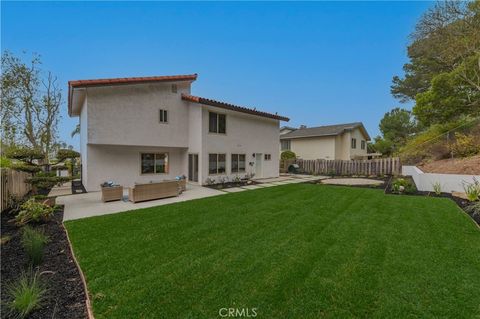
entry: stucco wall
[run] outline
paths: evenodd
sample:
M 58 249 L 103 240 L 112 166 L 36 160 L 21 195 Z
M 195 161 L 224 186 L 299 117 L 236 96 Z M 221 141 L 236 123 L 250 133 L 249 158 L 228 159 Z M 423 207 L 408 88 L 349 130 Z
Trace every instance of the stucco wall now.
M 222 176 L 226 176 L 230 179 L 236 176 L 236 173 L 231 174 L 231 154 L 246 154 L 246 173 L 237 174 L 242 177 L 246 174 L 254 171 L 255 165 L 249 166 L 249 162 L 255 163 L 256 159 L 251 155 L 254 153 L 262 153 L 262 176 L 255 175 L 255 178 L 275 177 L 279 175 L 279 160 L 278 145 L 279 121 L 251 115 L 230 111 L 208 106 L 202 106 L 202 137 L 203 137 L 201 166 L 202 176 L 201 182 L 204 183 L 207 177 L 215 179 L 221 176 L 212 176 L 208 174 L 208 153 L 227 153 L 226 168 L 226 174 Z M 226 134 L 216 134 L 208 132 L 208 111 L 226 114 Z M 267 161 L 264 160 L 264 154 L 271 154 L 271 160 Z M 191 105 L 192 108 L 200 106 Z
M 179 84 L 177 93 L 171 93 L 171 83 L 159 83 L 155 84 L 129 85 L 110 87 L 96 87 L 87 89 L 88 103 L 88 120 L 89 124 L 88 137 L 88 144 L 131 145 L 177 147 L 188 147 L 188 105 L 180 97 L 180 93 L 189 93 L 189 85 Z M 159 123 L 159 109 L 168 109 L 168 123 Z
M 332 160 L 335 159 L 335 136 L 328 136 L 326 137 L 319 137 L 303 138 L 291 139 L 291 150 L 300 158 L 308 160 L 315 159 L 328 159 Z
M 365 143 L 365 148 L 363 151 L 361 148 L 361 143 L 362 139 L 366 144 L 366 140 L 365 137 L 359 128 L 355 128 L 357 129 L 352 130 L 350 139 L 351 138 L 356 138 L 357 142 L 356 143 L 356 149 L 350 149 L 350 156 L 352 159 L 359 156 L 366 156 L 367 152 L 367 148 Z
M 126 187 L 130 187 L 137 183 L 144 183 L 152 181 L 161 181 L 167 179 L 172 179 L 179 175 L 187 174 L 187 150 L 175 148 L 143 147 L 118 146 L 108 145 L 88 145 L 87 149 L 88 155 L 88 166 L 87 177 L 84 181 L 84 185 L 87 191 L 96 191 L 100 190 L 100 184 L 108 180 L 112 180 Z M 168 152 L 169 158 L 169 170 L 168 174 L 141 174 L 140 158 L 140 154 L 145 152 L 160 152 L 158 153 Z
M 442 192 L 450 192 L 454 191 L 459 192 L 464 192 L 463 186 L 467 183 L 473 183 L 474 178 L 480 181 L 480 175 L 472 175 L 450 174 L 425 173 L 415 166 L 402 166 L 402 175 L 408 176 L 412 176 L 416 185 L 417 189 L 421 191 L 434 191 L 433 185 L 438 182 L 440 184 Z
M 87 144 L 88 140 L 88 115 L 87 100 L 86 96 L 82 108 L 82 112 L 80 115 L 80 151 L 81 157 L 82 173 L 81 171 L 83 183 L 85 183 L 88 181 L 87 170 L 88 164 L 87 160 L 88 156 Z

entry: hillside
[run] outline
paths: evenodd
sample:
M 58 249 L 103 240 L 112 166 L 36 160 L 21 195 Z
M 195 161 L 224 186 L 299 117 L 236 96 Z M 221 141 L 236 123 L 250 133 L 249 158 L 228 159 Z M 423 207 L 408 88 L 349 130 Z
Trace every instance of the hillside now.
M 439 160 L 417 165 L 421 170 L 427 173 L 435 173 L 458 174 L 480 175 L 480 155 L 470 157 L 461 159 L 449 159 Z

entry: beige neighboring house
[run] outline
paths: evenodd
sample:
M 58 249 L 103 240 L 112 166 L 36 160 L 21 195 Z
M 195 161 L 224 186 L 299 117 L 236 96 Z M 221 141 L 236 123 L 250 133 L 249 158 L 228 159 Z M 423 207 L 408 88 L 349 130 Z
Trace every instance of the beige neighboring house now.
M 113 181 L 125 186 L 171 179 L 181 175 L 187 176 L 189 182 L 203 184 L 213 181 L 245 177 L 254 174 L 255 178 L 275 177 L 279 175 L 278 130 L 280 121 L 289 121 L 287 117 L 191 95 L 191 85 L 197 78 L 196 74 L 186 75 L 69 81 L 68 113 L 71 117 L 79 117 L 80 124 L 81 172 L 82 182 L 87 191 L 96 191 L 100 189 L 100 184 L 106 181 Z
M 332 125 L 306 128 L 306 126 L 302 126 L 298 129 L 290 127 L 284 127 L 280 128 L 280 151 L 289 150 L 294 152 L 298 158 L 309 160 L 314 159 L 343 160 L 360 159 L 367 158 L 367 142 L 370 141 L 370 136 L 361 122 Z

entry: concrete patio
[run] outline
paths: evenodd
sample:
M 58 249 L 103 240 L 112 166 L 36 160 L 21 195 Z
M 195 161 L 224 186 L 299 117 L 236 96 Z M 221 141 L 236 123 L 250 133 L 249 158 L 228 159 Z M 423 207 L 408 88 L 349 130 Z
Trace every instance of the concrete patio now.
M 254 190 L 263 188 L 290 184 L 293 183 L 301 183 L 324 179 L 328 177 L 322 176 L 296 175 L 282 175 L 281 177 L 255 180 L 259 184 L 239 187 L 228 188 L 220 190 L 189 184 L 187 184 L 187 190 L 177 197 L 166 198 L 157 200 L 134 203 L 128 201 L 128 190 L 124 188 L 124 197 L 122 201 L 114 201 L 105 203 L 101 201 L 101 192 L 93 192 L 81 194 L 61 196 L 63 191 L 58 188 L 58 196 L 56 200 L 57 204 L 64 205 L 64 221 L 103 215 L 169 204 L 214 196 L 223 195 L 231 193 Z

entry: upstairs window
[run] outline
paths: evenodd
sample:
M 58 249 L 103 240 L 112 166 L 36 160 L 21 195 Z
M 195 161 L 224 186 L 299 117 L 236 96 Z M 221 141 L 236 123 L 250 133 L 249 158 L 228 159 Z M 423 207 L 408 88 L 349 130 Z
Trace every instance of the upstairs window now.
M 351 147 L 352 149 L 356 149 L 356 140 L 357 139 L 353 138 L 351 140 Z
M 290 144 L 290 140 L 281 140 L 281 148 L 282 152 L 284 150 L 290 150 L 291 145 Z
M 246 156 L 245 154 L 231 154 L 231 171 L 232 173 L 236 173 L 245 172 L 245 168 Z
M 226 115 L 213 112 L 209 112 L 209 132 L 212 133 L 225 134 L 226 132 Z
M 172 93 L 177 93 L 177 85 L 176 84 L 172 84 L 171 89 Z
M 161 174 L 168 173 L 168 153 L 141 153 L 141 174 Z
M 168 123 L 168 111 L 166 110 L 160 109 L 159 115 L 159 119 L 160 123 Z
M 362 140 L 361 143 L 361 149 L 364 150 L 365 150 L 366 146 L 366 141 Z

